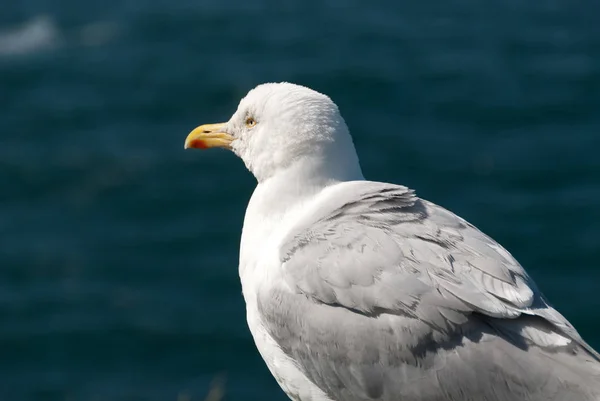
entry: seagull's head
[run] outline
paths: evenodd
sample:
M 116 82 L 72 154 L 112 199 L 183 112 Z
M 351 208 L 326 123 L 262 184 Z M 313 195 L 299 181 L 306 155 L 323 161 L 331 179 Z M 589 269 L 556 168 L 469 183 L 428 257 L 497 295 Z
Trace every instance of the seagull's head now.
M 248 169 L 253 173 L 259 182 L 266 180 L 279 172 L 293 167 L 311 170 L 308 174 L 321 174 L 323 169 L 334 175 L 340 175 L 344 169 L 346 175 L 355 174 L 360 175 L 360 169 L 349 131 L 335 103 L 327 96 L 306 87 L 288 83 L 266 83 L 258 86 L 250 91 L 240 102 L 236 111 L 228 121 L 224 123 L 202 125 L 193 130 L 185 139 L 185 148 L 207 148 L 218 147 L 230 149 L 243 160 Z

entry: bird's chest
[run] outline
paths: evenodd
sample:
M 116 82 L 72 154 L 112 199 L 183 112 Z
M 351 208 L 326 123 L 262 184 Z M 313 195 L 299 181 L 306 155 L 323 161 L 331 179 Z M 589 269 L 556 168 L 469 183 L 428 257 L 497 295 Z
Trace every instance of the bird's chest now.
M 278 254 L 278 249 L 281 239 L 287 230 L 280 227 L 276 228 L 273 222 L 246 217 L 241 243 L 239 272 L 242 285 L 242 290 L 246 304 L 247 318 L 248 325 L 260 354 L 278 383 L 287 395 L 295 401 L 332 401 L 315 384 L 308 380 L 298 367 L 295 361 L 285 354 L 279 345 L 269 333 L 264 324 L 258 306 L 258 297 L 259 291 L 267 291 L 271 285 L 282 282 L 281 271 L 281 264 Z M 291 213 L 288 219 L 296 217 Z

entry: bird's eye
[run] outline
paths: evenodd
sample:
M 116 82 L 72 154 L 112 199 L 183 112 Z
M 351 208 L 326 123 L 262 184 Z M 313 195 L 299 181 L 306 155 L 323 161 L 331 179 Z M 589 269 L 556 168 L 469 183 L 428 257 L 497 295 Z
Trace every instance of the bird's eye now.
M 253 118 L 252 117 L 248 117 L 245 122 L 245 125 L 249 128 L 251 128 L 255 126 L 256 124 L 256 120 Z

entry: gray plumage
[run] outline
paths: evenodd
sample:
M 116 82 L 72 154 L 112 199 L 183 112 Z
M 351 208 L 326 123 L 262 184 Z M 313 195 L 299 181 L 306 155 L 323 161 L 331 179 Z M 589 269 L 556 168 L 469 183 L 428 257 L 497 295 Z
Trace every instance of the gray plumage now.
M 321 204 L 318 213 L 290 231 L 281 244 L 279 253 L 285 285 L 266 287 L 257 294 L 258 311 L 266 330 L 309 380 L 335 401 L 550 401 L 600 401 L 600 357 L 580 336 L 570 323 L 548 303 L 519 263 L 501 246 L 467 222 L 447 210 L 417 197 L 406 187 L 374 182 L 358 181 L 344 184 Z

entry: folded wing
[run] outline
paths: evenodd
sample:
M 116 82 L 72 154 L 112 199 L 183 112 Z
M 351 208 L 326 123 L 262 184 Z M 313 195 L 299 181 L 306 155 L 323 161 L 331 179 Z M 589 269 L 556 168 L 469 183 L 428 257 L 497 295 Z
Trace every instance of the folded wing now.
M 345 183 L 318 207 L 318 212 L 291 231 L 280 247 L 282 273 L 288 288 L 273 288 L 259 295 L 259 305 L 266 328 L 286 353 L 298 361 L 305 374 L 335 400 L 392 399 L 401 393 L 406 400 L 470 399 L 512 400 L 516 391 L 521 391 L 533 401 L 573 395 L 583 400 L 595 400 L 600 391 L 599 355 L 584 342 L 569 322 L 548 304 L 519 263 L 500 245 L 468 223 L 445 209 L 418 198 L 406 187 L 370 182 Z M 591 368 L 592 386 L 586 375 Z

